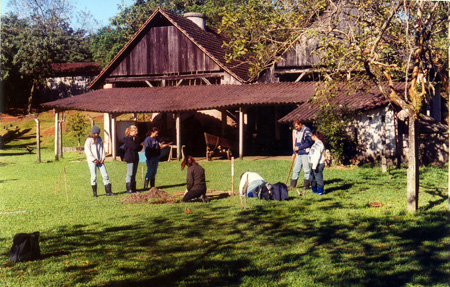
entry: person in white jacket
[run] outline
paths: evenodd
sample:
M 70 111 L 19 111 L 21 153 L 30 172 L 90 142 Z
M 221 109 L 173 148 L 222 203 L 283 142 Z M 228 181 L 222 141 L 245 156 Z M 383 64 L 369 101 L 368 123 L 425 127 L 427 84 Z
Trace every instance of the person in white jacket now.
M 265 184 L 264 180 L 260 175 L 255 172 L 246 172 L 241 175 L 240 179 L 239 190 L 239 194 L 242 195 L 244 194 L 244 189 L 246 186 L 247 190 L 247 196 L 250 197 L 258 197 L 257 192 L 258 188 L 263 184 Z
M 311 138 L 314 143 L 311 148 L 309 154 L 309 161 L 311 168 L 312 172 L 310 174 L 310 180 L 312 191 L 313 193 L 317 193 L 319 195 L 323 195 L 324 191 L 324 187 L 323 172 L 325 165 L 325 155 L 324 157 L 325 148 L 323 142 L 323 136 L 320 132 L 316 131 L 316 132 L 312 134 Z
M 91 134 L 87 138 L 85 142 L 84 149 L 86 155 L 89 168 L 91 176 L 90 180 L 93 192 L 93 197 L 97 197 L 97 190 L 96 173 L 97 167 L 102 175 L 106 193 L 107 196 L 117 195 L 111 192 L 111 185 L 108 174 L 106 168 L 104 164 L 105 158 L 105 154 L 103 142 L 100 136 L 99 137 L 100 129 L 98 126 L 94 125 L 91 130 Z

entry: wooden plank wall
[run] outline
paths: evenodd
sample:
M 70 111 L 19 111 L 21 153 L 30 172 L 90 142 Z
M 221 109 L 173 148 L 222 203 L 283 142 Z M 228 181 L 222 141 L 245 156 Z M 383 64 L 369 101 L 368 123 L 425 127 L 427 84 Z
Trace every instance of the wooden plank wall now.
M 320 58 L 316 55 L 311 55 L 311 52 L 318 47 L 318 40 L 314 39 L 309 39 L 303 43 L 300 43 L 295 46 L 295 49 L 291 49 L 291 50 L 287 52 L 282 56 L 283 60 L 279 60 L 277 63 L 277 67 L 307 67 L 315 65 L 320 63 Z
M 114 70 L 110 76 L 125 76 L 156 75 L 172 73 L 183 73 L 209 71 L 220 71 L 220 67 L 214 62 L 174 26 L 163 26 L 159 27 L 152 27 L 140 40 L 130 52 Z

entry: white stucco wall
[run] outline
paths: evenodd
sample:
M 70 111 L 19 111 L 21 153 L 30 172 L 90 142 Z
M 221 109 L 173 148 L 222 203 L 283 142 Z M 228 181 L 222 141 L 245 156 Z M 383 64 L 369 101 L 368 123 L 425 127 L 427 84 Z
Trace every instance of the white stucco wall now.
M 387 156 L 394 156 L 396 149 L 396 119 L 393 110 L 388 108 L 380 108 L 373 110 L 364 112 L 355 118 L 354 125 L 354 133 L 356 136 L 359 147 L 359 151 L 358 158 L 375 159 L 379 159 L 385 151 Z

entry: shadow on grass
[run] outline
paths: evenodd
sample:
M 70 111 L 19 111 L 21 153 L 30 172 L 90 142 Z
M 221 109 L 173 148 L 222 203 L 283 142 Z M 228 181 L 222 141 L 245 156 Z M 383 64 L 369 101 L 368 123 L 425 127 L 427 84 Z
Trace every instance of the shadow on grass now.
M 64 226 L 49 234 L 41 234 L 41 247 L 44 252 L 44 258 L 52 261 L 47 263 L 65 266 L 63 271 L 73 274 L 71 285 L 89 282 L 104 286 L 228 286 L 251 285 L 256 286 L 269 282 L 276 282 L 277 286 L 297 286 L 301 282 L 300 275 L 310 279 L 312 283 L 328 286 L 387 286 L 404 286 L 411 283 L 424 285 L 447 284 L 449 279 L 448 261 L 443 255 L 449 247 L 442 243 L 447 234 L 447 213 L 435 212 L 420 215 L 414 218 L 371 217 L 366 215 L 354 216 L 345 221 L 334 218 L 318 220 L 317 214 L 309 215 L 307 211 L 315 200 L 303 200 L 299 206 L 284 207 L 263 202 L 245 210 L 238 210 L 230 216 L 229 207 L 210 205 L 205 209 L 191 204 L 192 214 L 181 215 L 183 207 L 168 209 L 163 213 L 135 220 L 131 218 L 111 218 L 109 222 L 90 225 Z M 133 223 L 121 225 L 131 219 Z M 31 273 L 41 271 L 30 269 Z M 100 277 L 104 272 L 107 277 Z

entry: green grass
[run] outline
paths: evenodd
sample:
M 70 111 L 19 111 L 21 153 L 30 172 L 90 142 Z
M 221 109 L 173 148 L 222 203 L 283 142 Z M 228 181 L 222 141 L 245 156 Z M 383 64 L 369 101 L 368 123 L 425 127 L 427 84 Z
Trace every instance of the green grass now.
M 390 176 L 376 167 L 329 168 L 325 170 L 326 194 L 321 197 L 308 193 L 300 198 L 295 190 L 290 192 L 291 200 L 283 202 L 262 201 L 249 198 L 247 210 L 242 209 L 237 196 L 214 200 L 208 204 L 195 203 L 157 204 L 121 204 L 125 195 L 126 163 L 107 161 L 107 167 L 114 191 L 120 195 L 106 198 L 99 175 L 99 198 L 93 198 L 89 182 L 89 173 L 84 155 L 65 153 L 62 160 L 55 162 L 52 146 L 52 114 L 40 115 L 43 133 L 42 163 L 35 163 L 36 154 L 30 154 L 24 149 L 25 145 L 36 145 L 32 119 L 16 121 L 20 127 L 16 132 L 4 131 L 0 133 L 6 145 L 0 152 L 0 286 L 448 286 L 450 275 L 450 248 L 448 201 L 448 167 L 423 167 L 420 171 L 420 210 L 413 215 L 406 212 L 406 169 L 392 170 Z M 236 160 L 235 173 L 235 191 L 238 187 L 240 173 L 255 170 L 271 183 L 285 181 L 291 161 L 266 159 L 262 160 Z M 14 233 L 41 231 L 40 243 L 42 258 L 36 261 L 13 264 L 9 262 L 9 253 Z M 170 193 L 184 190 L 186 171 L 180 171 L 179 162 L 160 162 L 156 182 L 157 186 Z M 208 189 L 231 190 L 230 161 L 201 162 L 205 169 Z M 141 163 L 138 172 L 138 188 L 143 185 Z M 374 202 L 382 203 L 381 207 L 371 207 Z M 192 213 L 184 213 L 187 206 Z
M 327 193 L 321 197 L 309 193 L 299 198 L 294 190 L 290 192 L 291 200 L 284 202 L 272 202 L 249 199 L 247 210 L 242 210 L 237 196 L 212 201 L 210 204 L 192 203 L 164 204 L 123 204 L 119 201 L 124 198 L 126 165 L 121 162 L 106 162 L 115 192 L 120 192 L 120 196 L 92 198 L 89 182 L 89 172 L 83 155 L 68 152 L 59 162 L 52 162 L 52 150 L 44 150 L 43 158 L 47 163 L 34 163 L 35 155 L 21 154 L 17 149 L 2 150 L 0 161 L 0 223 L 1 227 L 0 260 L 0 285 L 5 286 L 353 286 L 449 286 L 449 250 L 447 199 L 447 169 L 435 167 L 421 168 L 420 210 L 415 216 L 405 212 L 406 170 L 392 170 L 390 179 L 377 168 L 330 168 L 325 171 Z M 40 241 L 42 260 L 13 264 L 9 262 L 9 251 L 14 233 L 41 231 Z M 269 182 L 285 181 L 290 162 L 286 160 L 236 160 L 236 175 L 248 170 L 259 172 Z M 161 162 L 156 183 L 169 193 L 184 190 L 185 172 L 181 171 L 178 162 Z M 200 164 L 206 169 L 208 189 L 231 190 L 230 161 L 204 162 Z M 369 202 L 381 202 L 383 207 L 371 207 Z M 138 175 L 138 187 L 143 185 L 141 178 L 141 164 Z M 184 212 L 186 206 L 190 207 L 191 215 Z M 239 188 L 237 175 L 234 189 Z M 100 183 L 100 195 L 105 194 Z

